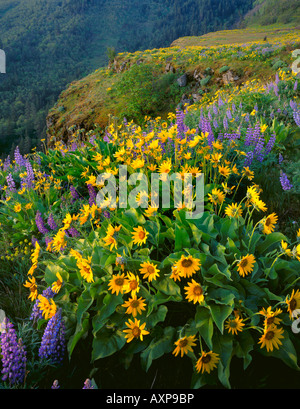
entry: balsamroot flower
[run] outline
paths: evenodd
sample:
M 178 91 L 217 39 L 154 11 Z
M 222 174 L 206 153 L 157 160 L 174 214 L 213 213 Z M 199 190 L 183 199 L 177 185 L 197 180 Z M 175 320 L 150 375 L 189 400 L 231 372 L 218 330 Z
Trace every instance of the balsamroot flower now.
M 14 385 L 21 384 L 24 382 L 26 371 L 26 351 L 21 339 L 18 340 L 16 332 L 13 327 L 13 324 L 6 317 L 5 322 L 5 329 L 0 338 L 1 351 L 2 359 L 2 366 L 3 368 L 1 372 L 3 374 L 2 381 L 8 381 L 10 385 Z
M 37 299 L 34 304 L 30 318 L 33 322 L 35 322 L 43 318 L 43 314 L 40 308 L 39 307 L 40 300 L 38 299 Z M 42 292 L 42 296 L 48 299 L 52 299 L 53 298 L 55 294 L 52 289 L 53 288 L 49 287 Z
M 202 352 L 200 357 L 196 363 L 196 370 L 199 374 L 201 371 L 202 375 L 205 372 L 210 373 L 217 365 L 220 359 L 218 354 L 215 353 L 211 351 L 207 352 L 203 351 Z
M 193 352 L 193 348 L 192 347 L 196 345 L 195 340 L 195 335 L 191 335 L 193 336 L 186 336 L 177 340 L 174 344 L 177 347 L 173 350 L 172 355 L 173 353 L 176 357 L 180 352 L 181 357 L 185 356 L 184 355 L 184 354 L 188 354 L 189 351 Z

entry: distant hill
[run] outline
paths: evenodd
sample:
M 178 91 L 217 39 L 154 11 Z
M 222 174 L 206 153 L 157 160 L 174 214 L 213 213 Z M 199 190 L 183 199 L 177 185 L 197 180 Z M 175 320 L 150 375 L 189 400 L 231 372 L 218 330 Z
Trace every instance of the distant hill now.
M 273 24 L 289 24 L 300 25 L 300 0 L 255 0 L 253 6 L 253 7 L 245 16 L 244 21 L 244 25 L 248 26 L 251 25 L 256 25 L 254 24 L 265 26 Z
M 80 79 L 97 68 L 104 66 L 108 63 L 107 48 L 112 56 L 116 52 L 133 51 L 168 46 L 178 37 L 199 35 L 212 31 L 232 28 L 240 22 L 245 14 L 252 8 L 253 0 L 73 0 L 0 0 L 0 48 L 6 52 L 7 60 L 7 75 L 0 74 L 0 156 L 4 157 L 18 144 L 22 153 L 27 152 L 44 137 L 46 129 L 46 116 L 49 108 L 53 106 L 60 93 L 70 82 Z

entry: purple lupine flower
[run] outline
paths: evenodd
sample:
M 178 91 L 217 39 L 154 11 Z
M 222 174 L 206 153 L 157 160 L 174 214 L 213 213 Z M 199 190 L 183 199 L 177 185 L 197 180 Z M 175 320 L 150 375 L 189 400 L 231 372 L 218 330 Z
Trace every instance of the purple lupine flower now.
M 21 384 L 24 382 L 26 370 L 26 352 L 25 348 L 21 339 L 17 340 L 17 335 L 12 323 L 11 323 L 7 317 L 4 324 L 6 329 L 2 333 L 0 337 L 1 350 L 2 360 L 2 366 L 3 368 L 1 372 L 3 374 L 2 381 L 8 381 L 10 385 L 14 385 Z
M 70 185 L 70 190 L 73 200 L 74 201 L 80 198 L 79 197 L 79 196 L 74 186 L 72 185 Z
M 39 307 L 39 303 L 40 301 L 41 300 L 37 299 L 34 304 L 32 310 L 30 318 L 33 322 L 37 322 L 36 321 L 43 318 L 42 312 Z M 49 300 L 53 298 L 55 294 L 52 289 L 51 287 L 47 287 L 44 291 L 43 289 L 42 295 Z
M 47 222 L 49 226 L 52 230 L 57 230 L 58 228 L 57 224 L 55 222 L 52 214 L 50 214 L 47 220 Z
M 180 110 L 176 110 L 176 118 L 177 130 L 177 134 L 180 139 L 184 138 L 184 134 L 186 130 L 186 127 L 184 123 L 185 115 L 184 111 Z
M 263 137 L 259 137 L 255 147 L 254 152 L 253 152 L 256 157 L 256 159 L 260 162 L 262 162 L 264 158 L 264 139 Z
M 215 121 L 214 119 L 213 124 L 213 125 L 215 129 L 219 128 L 219 125 L 216 119 Z
M 19 147 L 17 146 L 14 153 L 14 157 L 16 164 L 20 167 L 25 166 L 25 161 L 22 155 L 20 154 Z
M 245 143 L 244 141 L 245 146 L 250 146 L 252 144 L 253 138 L 253 128 L 249 126 L 247 129 L 245 137 Z
M 51 237 L 45 236 L 45 242 L 47 248 L 49 244 L 52 240 Z
M 217 140 L 218 139 L 221 143 L 223 141 L 224 137 L 222 133 L 220 132 L 219 132 Z
M 280 174 L 280 182 L 283 190 L 286 191 L 290 190 L 294 187 L 293 186 L 289 180 L 287 176 L 284 172 L 281 171 Z
M 228 121 L 226 115 L 223 120 L 223 126 L 226 131 L 228 128 Z
M 224 103 L 222 99 L 220 98 L 222 97 L 219 97 L 218 102 L 218 106 L 220 107 L 224 105 Z
M 218 115 L 218 109 L 216 105 L 214 103 L 213 106 L 213 111 L 215 115 Z
M 50 360 L 52 364 L 58 364 L 62 363 L 64 357 L 65 349 L 65 326 L 64 322 L 62 318 L 61 309 L 59 309 L 54 316 L 50 318 L 48 322 L 44 332 L 39 350 L 39 355 L 40 359 Z
M 269 140 L 267 144 L 266 143 L 265 151 L 265 155 L 268 155 L 272 150 L 275 144 L 276 140 L 276 135 L 272 135 Z
M 253 161 L 254 156 L 252 151 L 249 151 L 246 156 L 244 164 L 245 167 L 249 167 L 249 169 Z
M 214 135 L 212 129 L 211 124 L 209 120 L 203 117 L 200 122 L 199 125 L 200 128 L 203 133 L 208 133 L 208 135 L 207 139 L 208 145 L 212 147 L 212 143 L 214 142 Z
M 53 385 L 52 383 L 51 389 L 59 389 L 60 387 L 58 380 L 54 380 Z
M 38 210 L 37 210 L 35 219 L 36 225 L 40 233 L 44 235 L 48 233 L 50 233 L 49 232 L 45 226 L 44 227 L 44 223 L 41 212 Z
M 91 381 L 89 378 L 85 380 L 84 385 L 82 389 L 94 389 L 94 387 L 91 382 Z
M 78 237 L 80 236 L 80 232 L 75 228 L 74 227 L 70 227 L 68 230 L 68 233 L 73 237 Z
M 283 160 L 283 156 L 280 152 L 279 154 L 279 159 L 278 160 L 279 164 L 282 164 Z
M 97 195 L 95 188 L 90 184 L 88 184 L 87 187 L 88 187 L 89 199 L 89 205 L 91 206 L 96 203 L 96 199 Z
M 292 110 L 295 111 L 297 110 L 297 103 L 295 101 L 291 100 L 290 99 L 290 104 L 289 104 Z
M 293 117 L 297 126 L 300 127 L 300 115 L 299 111 L 294 111 L 293 113 Z
M 3 170 L 5 171 L 9 170 L 8 169 L 11 165 L 10 155 L 9 157 L 8 155 L 4 162 L 3 166 Z
M 35 247 L 36 241 L 38 244 L 38 240 L 33 236 L 31 239 L 32 246 Z
M 31 164 L 29 160 L 27 160 L 25 164 L 26 168 L 26 172 L 27 174 L 26 179 L 26 183 L 28 188 L 32 187 L 33 183 L 35 179 L 35 177 L 33 169 Z
M 232 114 L 230 110 L 231 109 L 227 109 L 226 114 L 228 119 L 231 120 L 232 118 Z
M 77 150 L 78 146 L 76 142 L 72 142 L 71 147 L 70 145 L 69 151 L 73 152 Z
M 89 143 L 91 143 L 94 147 L 95 145 L 96 135 L 92 135 L 89 139 Z
M 298 80 L 296 80 L 293 88 L 294 91 L 297 91 L 298 87 Z
M 11 173 L 10 172 L 6 178 L 8 187 L 8 189 L 11 193 L 12 192 L 16 190 L 16 188 L 15 183 L 13 177 Z

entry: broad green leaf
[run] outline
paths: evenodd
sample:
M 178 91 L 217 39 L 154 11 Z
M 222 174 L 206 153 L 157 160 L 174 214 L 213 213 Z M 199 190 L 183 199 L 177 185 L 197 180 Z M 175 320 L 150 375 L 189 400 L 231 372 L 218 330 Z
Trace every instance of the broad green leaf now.
M 175 230 L 175 251 L 179 251 L 185 248 L 190 248 L 191 246 L 190 240 L 188 232 L 185 228 L 181 227 L 179 227 L 176 223 Z
M 104 299 L 99 299 L 97 305 L 98 310 L 96 315 L 93 318 L 92 324 L 93 326 L 93 334 L 96 335 L 99 330 L 104 326 L 107 321 L 107 320 L 115 311 L 117 306 L 123 303 L 122 295 L 120 294 L 117 296 L 114 294 L 107 293 L 103 298 Z
M 74 335 L 69 338 L 67 348 L 69 355 L 70 358 L 72 354 L 75 347 L 78 342 L 84 335 L 88 333 L 89 325 L 89 318 L 85 318 L 85 319 L 81 321 L 81 323 L 77 325 Z
M 244 332 L 242 331 L 236 338 L 235 351 L 235 355 L 239 358 L 243 358 L 244 362 L 244 370 L 246 370 L 252 360 L 252 355 L 251 357 L 250 353 L 253 349 L 255 342 L 251 335 L 250 335 L 249 331 Z
M 157 359 L 164 355 L 164 354 L 169 353 L 174 350 L 174 343 L 175 339 L 174 339 L 176 331 L 174 327 L 165 327 L 163 333 L 163 334 L 156 339 L 152 340 L 149 345 L 141 354 L 141 360 L 142 366 L 147 373 L 151 365 L 153 360 Z
M 121 331 L 117 331 L 115 332 L 106 328 L 104 328 L 100 331 L 96 333 L 98 334 L 94 337 L 92 345 L 92 362 L 98 359 L 107 357 L 122 349 L 122 348 L 126 343 L 126 339 Z
M 279 345 L 279 349 L 274 348 L 273 351 L 271 351 L 267 352 L 266 348 L 262 348 L 261 351 L 264 355 L 268 356 L 272 356 L 281 359 L 284 363 L 290 367 L 299 371 L 300 369 L 297 362 L 298 360 L 297 353 L 293 344 L 290 339 L 287 331 L 284 331 L 283 336 L 284 334 L 284 339 L 280 339 L 283 345 Z
M 167 295 L 176 296 L 176 297 L 181 299 L 181 292 L 180 288 L 175 282 L 175 281 L 167 277 L 159 281 L 154 281 L 153 283 L 153 287 L 154 287 L 162 293 Z
M 149 328 L 154 328 L 157 323 L 162 322 L 165 320 L 168 310 L 168 308 L 164 305 L 160 305 L 157 310 L 151 313 L 149 317 L 147 317 L 146 322 L 146 327 Z
M 212 342 L 213 330 L 213 322 L 212 317 L 210 312 L 207 308 L 199 306 L 198 305 L 195 317 L 195 326 L 197 330 L 198 330 L 200 335 L 204 340 L 208 347 L 211 349 L 213 348 Z
M 279 232 L 275 232 L 266 236 L 265 240 L 260 244 L 256 247 L 256 250 L 257 254 L 262 254 L 272 246 L 274 246 L 279 243 L 282 241 L 280 240 L 287 241 L 288 241 L 287 237 L 281 233 Z
M 212 303 L 209 306 L 212 316 L 213 320 L 222 334 L 223 334 L 224 326 L 224 322 L 228 316 L 232 313 L 234 307 L 230 306 Z

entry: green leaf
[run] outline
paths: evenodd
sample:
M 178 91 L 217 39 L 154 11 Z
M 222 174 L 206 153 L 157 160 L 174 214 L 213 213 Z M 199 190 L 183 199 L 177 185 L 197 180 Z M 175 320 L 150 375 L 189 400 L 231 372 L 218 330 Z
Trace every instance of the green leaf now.
M 179 286 L 173 280 L 168 277 L 165 278 L 159 281 L 154 281 L 153 283 L 153 287 L 160 291 L 162 293 L 168 295 L 175 296 L 177 300 L 178 299 L 181 299 L 181 291 Z
M 149 317 L 147 317 L 146 322 L 146 327 L 149 328 L 154 328 L 157 323 L 162 322 L 165 320 L 168 310 L 168 308 L 164 305 L 160 305 L 157 310 L 157 311 L 151 313 Z
M 222 334 L 223 334 L 224 326 L 224 322 L 228 316 L 232 313 L 234 307 L 225 305 L 211 303 L 209 306 L 212 316 L 213 320 Z
M 213 300 L 216 304 L 220 304 L 232 306 L 234 305 L 235 294 L 228 290 L 223 288 L 220 288 L 216 289 L 211 289 L 207 292 L 206 301 L 209 302 L 209 300 Z
M 253 349 L 255 342 L 251 335 L 250 335 L 249 331 L 245 331 L 247 332 L 241 332 L 236 338 L 235 355 L 239 358 L 243 358 L 244 362 L 244 370 L 246 370 L 252 360 L 252 355 L 251 357 L 250 353 Z
M 175 230 L 175 249 L 173 250 L 178 251 L 182 250 L 185 248 L 190 248 L 191 246 L 189 235 L 186 229 L 182 227 L 179 227 L 178 223 L 177 225 L 176 223 Z
M 85 318 L 81 323 L 77 325 L 74 335 L 70 337 L 68 343 L 67 348 L 69 355 L 70 358 L 72 354 L 75 347 L 78 342 L 84 335 L 88 333 L 89 325 L 89 318 Z
M 198 246 L 201 241 L 202 235 L 202 231 L 200 229 L 199 230 L 195 224 L 188 222 L 189 225 L 191 229 L 192 235 L 196 245 Z
M 98 359 L 107 357 L 122 349 L 122 348 L 126 343 L 126 339 L 121 331 L 117 331 L 115 332 L 107 328 L 103 328 L 97 334 L 94 338 L 92 345 L 92 362 Z
M 151 365 L 153 360 L 157 359 L 167 353 L 171 352 L 174 348 L 174 339 L 176 331 L 174 327 L 165 327 L 162 335 L 157 338 L 152 340 L 148 346 L 141 354 L 141 363 L 146 372 L 148 371 Z
M 214 348 L 213 352 L 219 354 L 220 360 L 218 366 L 218 375 L 219 379 L 223 386 L 227 388 L 231 388 L 230 381 L 229 382 L 230 374 L 230 365 L 233 354 L 233 340 L 231 336 L 227 334 L 222 335 L 217 332 L 214 334 L 213 341 Z
M 107 293 L 103 298 L 102 301 L 99 298 L 97 305 L 98 310 L 96 315 L 93 318 L 92 324 L 93 326 L 93 334 L 96 335 L 99 330 L 104 326 L 108 319 L 115 311 L 117 306 L 123 303 L 122 295 L 120 294 L 117 296 L 114 294 Z
M 213 346 L 212 342 L 213 330 L 213 322 L 212 317 L 210 312 L 207 308 L 199 306 L 198 305 L 195 317 L 195 326 L 198 331 L 200 335 L 204 340 L 208 347 L 212 350 Z
M 285 336 L 282 340 L 281 338 L 282 345 L 279 345 L 279 349 L 274 348 L 273 351 L 271 351 L 267 352 L 266 348 L 261 349 L 261 351 L 264 355 L 268 356 L 272 356 L 280 359 L 287 365 L 293 369 L 295 369 L 299 371 L 300 369 L 297 362 L 298 358 L 297 357 L 297 353 L 293 344 L 290 339 L 287 331 L 284 331 L 283 335 Z
M 144 225 L 146 221 L 145 217 L 134 208 L 130 208 L 130 209 L 125 211 L 123 214 L 123 218 L 124 218 L 129 222 L 131 226 L 136 227 L 139 225 Z
M 286 236 L 279 232 L 275 232 L 266 236 L 265 240 L 260 244 L 256 247 L 257 254 L 262 254 L 268 249 L 276 244 L 281 242 L 281 240 L 285 241 L 289 241 L 288 240 L 286 237 Z
M 91 295 L 88 289 L 86 289 L 81 295 L 78 299 L 77 312 L 77 320 L 78 324 L 81 322 L 83 315 L 93 303 L 94 299 Z

